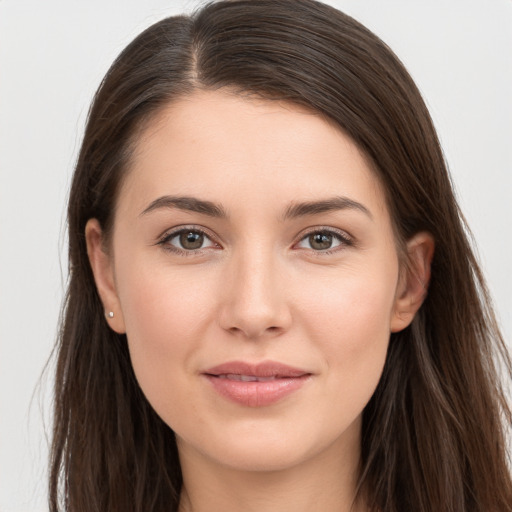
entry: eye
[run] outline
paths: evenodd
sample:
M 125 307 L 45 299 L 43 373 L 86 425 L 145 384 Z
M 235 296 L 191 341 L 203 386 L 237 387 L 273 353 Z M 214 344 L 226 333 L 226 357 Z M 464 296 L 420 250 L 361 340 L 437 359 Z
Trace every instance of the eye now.
M 297 246 L 297 247 L 305 249 L 311 249 L 318 252 L 325 252 L 329 253 L 331 249 L 335 249 L 342 246 L 349 246 L 353 244 L 351 239 L 345 234 L 325 229 L 324 229 L 311 232 L 301 239 Z
M 213 247 L 219 247 L 202 230 L 190 228 L 186 228 L 166 234 L 158 243 L 167 249 L 178 253 L 199 251 L 206 248 Z

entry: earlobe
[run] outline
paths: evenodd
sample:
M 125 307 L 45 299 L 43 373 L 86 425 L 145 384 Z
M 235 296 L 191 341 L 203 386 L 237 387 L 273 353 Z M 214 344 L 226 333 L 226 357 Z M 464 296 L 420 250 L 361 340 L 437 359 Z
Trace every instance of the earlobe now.
M 105 313 L 106 320 L 110 327 L 116 332 L 120 334 L 125 333 L 125 325 L 115 284 L 113 268 L 111 257 L 104 248 L 103 233 L 100 225 L 97 219 L 91 219 L 86 223 L 85 234 L 88 257 L 94 277 L 95 283 L 102 302 Z
M 426 232 L 419 232 L 406 243 L 407 257 L 407 261 L 403 269 L 397 289 L 390 327 L 391 332 L 399 332 L 408 326 L 421 306 L 426 297 L 431 273 L 431 265 L 435 247 L 435 243 L 431 234 Z

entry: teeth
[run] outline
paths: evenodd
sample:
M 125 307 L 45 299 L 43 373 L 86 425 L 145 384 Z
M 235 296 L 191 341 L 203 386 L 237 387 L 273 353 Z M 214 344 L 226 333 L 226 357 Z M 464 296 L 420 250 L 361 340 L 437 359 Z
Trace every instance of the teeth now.
M 239 375 L 240 379 L 238 380 L 245 382 L 251 382 L 258 381 L 258 378 L 254 376 Z
M 251 375 L 229 374 L 222 374 L 217 377 L 221 378 L 225 378 L 229 380 L 241 381 L 246 382 L 264 382 L 274 380 L 276 379 L 276 376 L 264 377 L 259 377 Z

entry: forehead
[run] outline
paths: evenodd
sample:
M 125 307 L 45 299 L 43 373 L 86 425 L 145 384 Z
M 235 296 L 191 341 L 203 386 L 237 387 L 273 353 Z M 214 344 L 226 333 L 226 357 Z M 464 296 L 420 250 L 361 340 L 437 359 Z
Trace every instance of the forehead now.
M 242 97 L 230 91 L 199 91 L 169 104 L 148 122 L 137 138 L 131 163 L 120 196 L 120 202 L 129 195 L 129 204 L 148 202 L 163 194 L 190 195 L 225 203 L 228 210 L 258 204 L 260 208 L 276 206 L 286 200 L 306 201 L 336 195 L 350 196 L 354 200 L 367 202 L 378 214 L 387 213 L 382 188 L 366 157 L 342 130 L 316 112 L 294 104 L 275 100 Z

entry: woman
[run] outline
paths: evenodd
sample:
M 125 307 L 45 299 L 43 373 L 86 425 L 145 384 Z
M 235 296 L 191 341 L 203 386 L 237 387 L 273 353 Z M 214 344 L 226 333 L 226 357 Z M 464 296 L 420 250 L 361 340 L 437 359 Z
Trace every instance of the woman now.
M 191 17 L 172 17 L 149 28 L 125 49 L 108 72 L 94 100 L 73 181 L 69 203 L 70 283 L 60 342 L 56 384 L 55 425 L 50 493 L 52 510 L 59 510 L 59 493 L 65 510 L 203 510 L 506 511 L 512 506 L 512 484 L 506 461 L 506 430 L 512 419 L 495 367 L 498 354 L 509 376 L 511 369 L 479 269 L 468 243 L 432 122 L 417 89 L 399 61 L 379 39 L 355 21 L 330 7 L 308 0 L 223 1 L 207 5 Z

